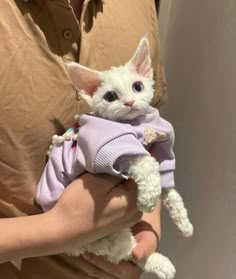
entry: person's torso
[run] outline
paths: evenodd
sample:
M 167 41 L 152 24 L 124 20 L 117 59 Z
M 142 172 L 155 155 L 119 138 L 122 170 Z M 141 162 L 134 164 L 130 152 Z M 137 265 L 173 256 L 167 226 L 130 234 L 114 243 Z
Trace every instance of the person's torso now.
M 9 217 L 36 214 L 41 212 L 40 207 L 36 205 L 34 198 L 36 185 L 42 173 L 46 160 L 46 152 L 53 134 L 62 134 L 74 121 L 73 116 L 77 113 L 87 112 L 89 108 L 77 95 L 68 77 L 64 63 L 68 61 L 77 61 L 86 66 L 99 70 L 104 70 L 110 67 L 123 64 L 130 58 L 140 38 L 148 33 L 153 60 L 158 78 L 156 85 L 158 97 L 162 96 L 165 89 L 165 84 L 157 40 L 156 18 L 154 1 L 133 0 L 129 1 L 122 0 L 118 1 L 113 0 L 101 1 L 85 0 L 82 11 L 80 22 L 77 21 L 67 0 L 46 1 L 36 0 L 2 0 L 0 4 L 0 38 L 1 42 L 0 57 L 1 64 L 0 71 L 0 109 L 1 113 L 0 122 L 0 217 Z M 58 270 L 57 279 L 64 278 L 60 273 L 56 258 L 54 265 L 49 266 Z M 41 269 L 35 267 L 38 275 L 34 275 L 34 278 L 45 278 Z M 47 266 L 45 258 L 36 260 Z M 80 278 L 69 274 L 67 278 Z M 29 275 L 24 275 L 24 279 L 33 278 Z M 5 279 L 16 278 L 4 276 Z

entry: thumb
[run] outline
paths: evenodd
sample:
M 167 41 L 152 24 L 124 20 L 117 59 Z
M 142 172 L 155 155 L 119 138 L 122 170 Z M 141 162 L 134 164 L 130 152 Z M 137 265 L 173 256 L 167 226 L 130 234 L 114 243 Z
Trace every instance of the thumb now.
M 133 248 L 132 253 L 132 257 L 136 260 L 141 260 L 144 256 L 144 251 L 141 245 L 139 243 Z
M 135 247 L 134 247 L 132 251 L 132 255 L 136 261 L 137 260 L 138 260 L 149 257 L 151 254 L 157 250 L 159 244 L 156 235 L 151 231 L 145 231 L 137 234 L 135 237 L 137 243 Z

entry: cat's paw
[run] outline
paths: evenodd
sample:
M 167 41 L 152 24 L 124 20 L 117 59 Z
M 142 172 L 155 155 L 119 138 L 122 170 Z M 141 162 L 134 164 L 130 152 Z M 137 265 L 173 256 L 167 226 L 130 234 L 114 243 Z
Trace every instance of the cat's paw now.
M 184 237 L 191 237 L 193 234 L 193 226 L 189 221 L 188 223 L 183 225 L 179 226 L 179 233 Z
M 148 258 L 143 268 L 146 272 L 150 272 L 155 274 L 161 279 L 172 279 L 175 277 L 176 271 L 176 270 L 174 266 L 168 258 L 158 253 L 154 253 Z
M 176 271 L 175 267 L 173 265 L 169 260 L 170 259 L 166 258 L 169 262 L 166 261 L 162 266 L 156 266 L 155 271 L 158 277 L 158 278 L 163 279 L 173 279 L 175 277 Z
M 154 211 L 155 207 L 156 209 L 157 204 L 158 196 L 157 198 L 151 199 L 150 198 L 148 202 L 147 200 L 143 201 L 141 200 L 140 202 L 139 198 L 137 202 L 137 207 L 140 211 L 149 213 L 153 211 Z

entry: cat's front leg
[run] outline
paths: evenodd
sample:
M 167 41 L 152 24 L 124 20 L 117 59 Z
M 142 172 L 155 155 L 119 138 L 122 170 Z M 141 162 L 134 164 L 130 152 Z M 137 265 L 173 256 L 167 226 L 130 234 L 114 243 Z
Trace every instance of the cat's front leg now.
M 146 212 L 152 212 L 155 208 L 157 204 L 158 199 L 161 193 L 161 186 L 159 168 L 159 163 L 152 157 L 148 155 L 141 155 L 143 156 L 127 157 L 122 159 L 120 163 L 121 163 L 120 168 L 122 173 L 128 174 L 126 175 L 131 178 L 136 182 L 138 189 L 137 205 L 139 210 Z

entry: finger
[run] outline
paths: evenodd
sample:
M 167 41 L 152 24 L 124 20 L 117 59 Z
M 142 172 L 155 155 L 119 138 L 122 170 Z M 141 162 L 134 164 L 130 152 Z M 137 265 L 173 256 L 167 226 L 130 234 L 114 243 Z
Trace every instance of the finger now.
M 119 264 L 115 264 L 108 262 L 102 257 L 97 256 L 90 254 L 83 255 L 88 261 L 96 266 L 100 269 L 104 270 L 105 272 L 121 279 L 135 279 L 139 278 L 142 273 L 142 271 L 139 267 L 132 263 L 127 261 L 128 262 L 120 262 Z
M 120 183 L 121 183 L 123 179 L 119 177 L 105 174 L 99 174 L 85 173 L 83 176 L 83 181 L 85 185 L 95 185 L 93 186 L 97 187 L 97 185 L 102 185 L 101 189 L 99 190 L 102 192 L 109 192 L 109 191 Z
M 111 189 L 110 193 L 112 194 L 116 193 L 120 195 L 128 195 L 129 197 L 129 194 L 132 195 L 133 200 L 137 200 L 133 198 L 137 196 L 137 185 L 132 181 L 134 180 L 128 179 L 130 180 L 125 180 L 120 182 L 119 185 L 117 185 Z
M 85 273 L 90 276 L 94 278 L 101 279 L 117 279 L 120 277 L 116 277 L 111 274 L 108 273 L 101 269 L 95 265 L 86 260 L 82 257 L 72 257 L 73 261 L 75 261 L 77 267 Z
M 143 213 L 138 210 L 137 207 L 137 198 L 136 200 L 137 194 L 137 187 L 135 183 L 128 181 L 126 181 L 121 183 L 117 186 L 112 189 L 107 195 L 108 200 L 109 200 L 108 204 L 111 203 L 113 204 L 113 207 L 117 208 L 118 212 L 125 215 L 121 216 L 125 223 L 125 220 L 129 221 L 132 220 L 131 224 L 130 222 L 126 224 L 129 228 L 135 224 L 139 221 L 141 220 Z M 125 209 L 121 211 L 120 209 Z M 132 216 L 131 220 L 129 217 L 131 217 Z
M 99 196 L 103 196 L 103 199 L 105 193 L 107 202 L 112 201 L 113 205 L 117 207 L 118 211 L 121 208 L 126 208 L 126 213 L 131 215 L 134 213 L 139 217 L 136 220 L 136 222 L 140 220 L 142 216 L 142 212 L 138 211 L 136 203 L 137 191 L 137 187 L 135 183 L 131 180 L 125 180 L 121 178 L 108 175 L 104 174 L 97 174 L 95 175 L 90 173 L 86 173 L 83 177 L 83 183 L 85 187 L 93 187 L 90 185 L 95 185 L 96 188 L 99 188 L 99 192 L 97 193 L 97 197 L 99 200 Z M 103 187 L 98 187 L 100 185 Z

